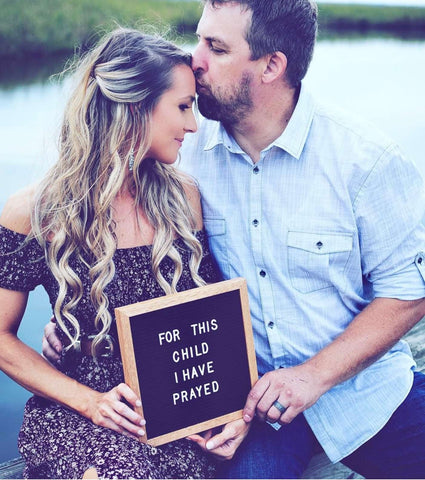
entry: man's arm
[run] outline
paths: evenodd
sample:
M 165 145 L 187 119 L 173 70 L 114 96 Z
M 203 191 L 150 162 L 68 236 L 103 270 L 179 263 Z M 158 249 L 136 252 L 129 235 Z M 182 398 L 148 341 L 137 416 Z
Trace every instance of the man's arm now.
M 288 424 L 299 414 L 311 406 L 326 392 L 334 386 L 347 380 L 366 368 L 387 352 L 397 341 L 425 316 L 425 299 L 409 301 L 386 298 L 377 298 L 354 319 L 345 331 L 331 343 L 306 362 L 296 367 L 280 369 L 266 373 L 255 385 L 250 392 L 244 410 L 243 417 L 246 422 L 250 422 L 256 412 L 259 418 Z M 282 415 L 272 404 L 277 400 L 288 409 Z

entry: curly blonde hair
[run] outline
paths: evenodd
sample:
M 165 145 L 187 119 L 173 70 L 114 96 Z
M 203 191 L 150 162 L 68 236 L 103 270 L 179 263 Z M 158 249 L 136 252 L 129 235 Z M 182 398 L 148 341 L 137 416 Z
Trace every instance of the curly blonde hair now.
M 95 323 L 98 332 L 93 342 L 92 352 L 108 332 L 113 321 L 105 288 L 113 279 L 115 271 L 113 257 L 117 247 L 112 205 L 127 175 L 130 152 L 135 151 L 134 166 L 129 187 L 134 197 L 135 206 L 141 207 L 155 231 L 152 252 L 152 266 L 155 277 L 166 294 L 175 292 L 182 270 L 181 256 L 173 243 L 175 236 L 181 237 L 191 251 L 190 271 L 195 284 L 199 286 L 206 284 L 197 272 L 202 258 L 202 248 L 194 233 L 197 224 L 185 193 L 185 186 L 191 181 L 172 166 L 163 164 L 153 159 L 144 159 L 150 147 L 152 113 L 162 94 L 171 87 L 173 67 L 180 65 L 191 65 L 191 56 L 166 40 L 134 30 L 119 28 L 108 35 L 100 44 L 81 59 L 75 67 L 76 86 L 66 108 L 60 136 L 59 159 L 46 175 L 38 190 L 32 215 L 32 234 L 44 248 L 48 264 L 57 281 L 59 290 L 54 310 L 58 324 L 70 340 L 70 347 L 75 345 L 80 335 L 80 324 L 72 312 L 83 296 L 82 282 L 70 265 L 70 259 L 73 254 L 89 268 L 91 284 L 90 298 L 97 312 Z M 162 275 L 158 266 L 166 255 L 175 263 L 174 277 L 170 285 Z

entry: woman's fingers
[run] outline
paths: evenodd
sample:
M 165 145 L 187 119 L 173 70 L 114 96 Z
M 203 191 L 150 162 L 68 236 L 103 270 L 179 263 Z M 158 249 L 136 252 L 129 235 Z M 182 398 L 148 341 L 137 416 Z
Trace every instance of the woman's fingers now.
M 146 422 L 141 415 L 136 412 L 125 403 L 123 399 L 131 405 L 135 407 L 140 407 L 141 403 L 137 396 L 127 385 L 122 383 L 108 392 L 99 395 L 92 420 L 97 424 L 111 429 L 117 432 L 130 434 L 133 436 L 140 437 L 145 435 L 145 431 L 144 427 Z
M 141 407 L 141 402 L 137 395 L 136 394 L 128 385 L 124 383 L 120 383 L 117 387 L 115 387 L 117 391 L 121 398 L 123 398 L 130 404 L 134 407 Z

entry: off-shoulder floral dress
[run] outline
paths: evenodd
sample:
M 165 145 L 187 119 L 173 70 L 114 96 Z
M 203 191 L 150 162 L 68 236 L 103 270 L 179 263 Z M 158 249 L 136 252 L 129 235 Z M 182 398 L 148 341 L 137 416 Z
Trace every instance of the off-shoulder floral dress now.
M 134 439 L 96 425 L 84 417 L 64 407 L 38 396 L 32 396 L 27 403 L 18 441 L 20 451 L 25 461 L 24 478 L 81 478 L 86 468 L 95 467 L 101 478 L 210 478 L 214 476 L 214 461 L 190 441 L 183 439 L 156 448 L 141 443 Z M 58 294 L 58 286 L 45 261 L 43 250 L 34 239 L 22 246 L 25 236 L 0 226 L 0 287 L 20 291 L 31 291 L 40 283 L 45 289 L 53 306 Z M 116 307 L 164 295 L 154 277 L 151 268 L 151 246 L 141 246 L 117 250 L 114 256 L 115 276 L 106 289 L 111 314 Z M 120 357 L 98 357 L 96 362 L 92 357 L 69 352 L 63 354 L 59 367 L 65 374 L 98 391 L 106 392 L 124 380 Z M 72 266 L 83 282 L 84 295 L 74 312 L 81 326 L 82 335 L 95 334 L 94 322 L 95 312 L 89 297 L 90 283 L 87 267 L 75 257 L 71 261 Z M 205 232 L 199 230 L 196 234 L 203 247 L 204 254 L 199 273 L 209 283 L 218 281 L 219 277 L 209 250 Z M 188 268 L 190 255 L 185 244 L 180 238 L 173 243 L 182 256 L 183 271 L 177 287 L 179 291 L 195 287 Z M 174 271 L 173 262 L 166 256 L 160 267 L 165 278 L 171 279 Z M 110 334 L 117 336 L 114 327 Z

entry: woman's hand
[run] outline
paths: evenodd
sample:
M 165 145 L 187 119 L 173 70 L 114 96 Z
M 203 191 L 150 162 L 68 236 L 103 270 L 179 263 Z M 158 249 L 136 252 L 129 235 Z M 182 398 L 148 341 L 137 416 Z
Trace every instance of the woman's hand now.
M 90 405 L 86 416 L 97 425 L 105 427 L 119 433 L 137 438 L 144 436 L 146 431 L 142 428 L 147 423 L 142 417 L 128 406 L 123 400 L 135 408 L 141 406 L 141 402 L 131 388 L 125 384 L 122 383 L 105 393 L 95 392 L 93 403 Z
M 232 459 L 237 449 L 248 434 L 251 425 L 247 423 L 242 419 L 238 419 L 225 425 L 220 433 L 213 435 L 213 430 L 209 430 L 201 435 L 192 435 L 187 438 L 198 444 L 203 450 L 212 454 L 219 460 L 228 460 Z

